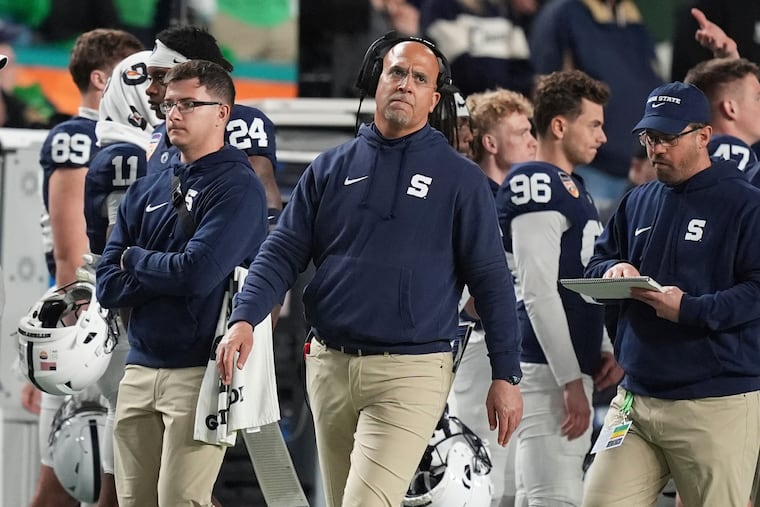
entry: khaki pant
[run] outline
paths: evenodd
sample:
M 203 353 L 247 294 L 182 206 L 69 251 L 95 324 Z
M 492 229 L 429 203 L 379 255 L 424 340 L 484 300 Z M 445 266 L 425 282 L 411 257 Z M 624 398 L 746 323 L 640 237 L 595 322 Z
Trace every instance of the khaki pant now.
M 328 507 L 398 507 L 401 502 L 436 425 L 442 414 L 453 377 L 451 352 L 420 355 L 394 355 L 354 356 L 330 349 L 312 339 L 310 353 L 307 359 L 307 388 L 314 419 L 318 453 Z
M 150 507 L 211 506 L 211 493 L 223 460 L 225 447 L 209 445 L 193 440 L 194 417 L 199 390 L 205 367 L 173 369 L 156 369 L 133 365 L 127 365 L 120 385 L 114 425 L 115 476 L 119 507 Z
M 634 423 L 621 446 L 597 454 L 587 478 L 583 506 L 588 507 L 645 506 L 654 505 L 657 497 L 671 475 L 686 507 L 746 506 L 749 499 L 760 448 L 760 392 L 752 392 L 732 396 L 685 400 L 667 400 L 635 395 L 630 418 Z M 605 425 L 619 422 L 619 408 L 626 392 L 620 387 L 606 418 Z

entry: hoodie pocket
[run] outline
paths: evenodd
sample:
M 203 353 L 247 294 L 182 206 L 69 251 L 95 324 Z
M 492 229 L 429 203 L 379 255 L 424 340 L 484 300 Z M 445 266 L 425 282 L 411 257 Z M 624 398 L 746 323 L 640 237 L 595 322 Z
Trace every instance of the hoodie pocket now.
M 327 330 L 346 332 L 354 335 L 375 337 L 395 341 L 401 341 L 410 335 L 415 325 L 411 307 L 413 274 L 411 269 L 348 257 L 328 256 L 319 267 L 304 293 L 305 310 L 307 319 L 315 327 Z

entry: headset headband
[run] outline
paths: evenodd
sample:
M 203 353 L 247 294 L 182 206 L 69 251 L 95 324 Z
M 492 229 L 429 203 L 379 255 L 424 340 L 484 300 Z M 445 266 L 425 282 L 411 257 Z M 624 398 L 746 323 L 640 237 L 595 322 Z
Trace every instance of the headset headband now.
M 390 31 L 374 41 L 366 51 L 354 86 L 360 91 L 362 97 L 368 96 L 374 96 L 379 78 L 382 72 L 383 59 L 388 50 L 401 42 L 415 42 L 423 44 L 433 52 L 439 63 L 439 71 L 436 81 L 438 91 L 442 93 L 449 92 L 452 85 L 451 71 L 448 60 L 442 52 L 437 48 L 433 42 L 418 36 L 401 36 L 395 31 Z

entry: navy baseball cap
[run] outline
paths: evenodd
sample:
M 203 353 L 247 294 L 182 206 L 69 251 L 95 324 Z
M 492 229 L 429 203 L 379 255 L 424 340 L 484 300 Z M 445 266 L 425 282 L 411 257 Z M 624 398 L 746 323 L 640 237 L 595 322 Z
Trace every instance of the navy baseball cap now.
M 660 86 L 652 91 L 647 100 L 643 117 L 631 131 L 635 134 L 649 129 L 674 136 L 684 130 L 689 124 L 696 123 L 710 124 L 711 115 L 709 102 L 703 92 L 693 85 L 677 81 Z

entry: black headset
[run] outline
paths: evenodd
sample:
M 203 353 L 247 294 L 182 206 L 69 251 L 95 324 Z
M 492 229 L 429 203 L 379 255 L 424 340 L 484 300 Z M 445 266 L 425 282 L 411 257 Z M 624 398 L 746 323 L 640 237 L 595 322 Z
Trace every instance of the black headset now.
M 441 94 L 450 93 L 457 91 L 453 85 L 450 66 L 446 56 L 431 42 L 423 38 L 414 36 L 401 36 L 395 31 L 390 31 L 372 43 L 365 54 L 357 77 L 355 85 L 363 97 L 369 96 L 374 97 L 383 68 L 383 59 L 388 50 L 401 42 L 418 42 L 429 48 L 435 55 L 439 63 L 439 71 L 436 83 L 437 89 Z
M 397 44 L 404 42 L 418 42 L 429 48 L 437 58 L 439 65 L 439 71 L 436 82 L 437 90 L 441 95 L 441 99 L 433 112 L 429 115 L 430 125 L 444 133 L 449 143 L 456 147 L 457 142 L 456 121 L 456 105 L 454 95 L 458 90 L 453 83 L 451 68 L 447 58 L 432 42 L 421 37 L 411 36 L 401 36 L 395 31 L 390 31 L 373 42 L 365 53 L 356 81 L 355 86 L 360 91 L 360 111 L 363 99 L 368 96 L 374 97 L 383 68 L 383 60 L 388 51 Z M 359 120 L 359 112 L 357 112 L 356 128 L 358 132 Z

